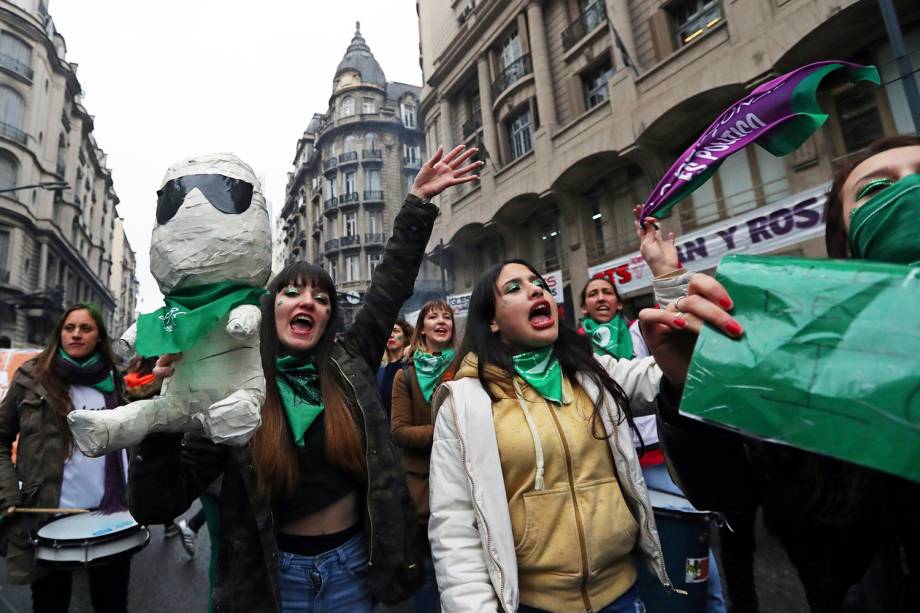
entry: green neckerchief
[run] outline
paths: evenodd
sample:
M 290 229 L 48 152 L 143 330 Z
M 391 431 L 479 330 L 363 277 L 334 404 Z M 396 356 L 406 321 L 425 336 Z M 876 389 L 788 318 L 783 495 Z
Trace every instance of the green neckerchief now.
M 61 358 L 81 369 L 96 365 L 101 359 L 98 352 L 94 352 L 90 357 L 85 360 L 81 361 L 76 360 L 59 347 L 58 353 Z M 105 378 L 99 382 L 87 385 L 103 393 L 112 393 L 114 390 L 114 378 L 111 369 Z
M 920 263 L 920 240 L 915 233 L 915 221 L 920 211 L 920 174 L 911 174 L 879 191 L 863 204 L 852 210 L 849 237 L 852 252 L 855 258 L 898 264 L 913 265 Z
M 146 357 L 182 352 L 192 346 L 213 330 L 220 320 L 234 308 L 243 304 L 258 305 L 260 297 L 268 292 L 263 288 L 231 282 L 221 282 L 179 289 L 164 297 L 165 306 L 151 313 L 139 315 L 137 322 L 137 353 Z
M 429 402 L 434 391 L 445 372 L 453 361 L 456 352 L 453 348 L 449 348 L 437 354 L 431 354 L 418 350 L 414 352 L 413 361 L 419 386 L 426 401 Z
M 277 375 L 276 380 L 283 406 L 287 415 L 289 425 L 297 446 L 304 447 L 303 435 L 324 408 L 319 380 L 312 352 L 304 356 L 284 356 L 276 360 Z
M 544 398 L 555 403 L 562 403 L 563 397 L 563 375 L 560 363 L 554 353 L 553 345 L 516 355 L 512 358 L 515 370 L 522 378 Z
M 600 355 L 608 354 L 616 358 L 632 359 L 634 350 L 628 325 L 623 317 L 618 314 L 610 321 L 606 323 L 599 323 L 589 317 L 584 318 L 582 325 L 584 330 L 591 340 L 595 354 Z

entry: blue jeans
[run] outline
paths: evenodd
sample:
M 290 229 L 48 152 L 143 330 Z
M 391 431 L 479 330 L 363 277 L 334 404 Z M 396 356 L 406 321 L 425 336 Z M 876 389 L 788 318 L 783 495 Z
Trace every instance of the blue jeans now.
M 724 598 L 719 571 L 714 554 L 710 548 L 709 557 L 709 563 L 710 573 L 707 585 L 707 613 L 726 613 L 726 604 Z M 643 473 L 648 489 L 672 494 L 686 500 L 683 493 L 672 480 L 665 464 L 643 467 Z M 686 508 L 676 510 L 695 510 L 690 503 L 686 501 Z
M 634 584 L 629 590 L 612 603 L 598 610 L 597 613 L 645 613 L 646 609 L 638 594 L 638 590 Z M 542 610 L 524 605 L 520 605 L 518 609 L 518 613 L 547 613 Z
M 368 570 L 368 553 L 363 533 L 359 532 L 340 547 L 315 556 L 303 556 L 287 552 L 280 551 L 280 583 L 283 612 L 334 613 L 347 611 L 351 613 L 372 613 L 372 599 L 367 578 Z

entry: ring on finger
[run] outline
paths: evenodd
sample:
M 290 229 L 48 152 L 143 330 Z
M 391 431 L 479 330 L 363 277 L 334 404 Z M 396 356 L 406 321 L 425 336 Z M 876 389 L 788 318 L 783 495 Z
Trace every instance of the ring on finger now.
M 686 295 L 680 297 L 676 300 L 674 304 L 676 311 L 677 311 L 682 315 L 680 306 L 679 305 L 681 301 L 682 300 L 688 297 Z

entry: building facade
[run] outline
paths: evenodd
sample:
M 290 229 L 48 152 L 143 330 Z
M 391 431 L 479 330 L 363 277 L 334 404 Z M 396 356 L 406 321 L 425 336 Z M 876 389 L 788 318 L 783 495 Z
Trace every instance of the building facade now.
M 112 263 L 110 285 L 110 289 L 116 302 L 116 306 L 110 326 L 110 335 L 114 338 L 119 338 L 123 333 L 136 320 L 136 311 L 139 286 L 135 273 L 136 265 L 135 255 L 131 248 L 124 230 L 122 218 L 116 218 L 113 234 L 112 247 Z
M 76 76 L 76 65 L 67 62 L 64 38 L 56 31 L 44 0 L 0 1 L 0 344 L 9 346 L 42 345 L 65 305 L 78 301 L 92 301 L 100 306 L 110 328 L 115 324 L 116 296 L 110 283 L 113 273 L 113 246 L 118 200 L 104 153 L 93 138 L 93 119 L 81 103 L 81 88 Z M 119 287 L 125 274 L 133 279 L 134 256 L 125 240 L 120 258 Z
M 408 192 L 425 156 L 424 137 L 417 121 L 420 87 L 388 81 L 362 35 L 359 26 L 333 78 L 333 91 L 326 111 L 314 115 L 297 143 L 293 172 L 289 173 L 277 244 L 281 261 L 307 260 L 325 268 L 336 282 L 347 324 L 359 307 L 392 229 L 392 222 Z M 426 289 L 424 280 L 416 289 Z
M 823 257 L 823 196 L 835 166 L 879 136 L 915 132 L 876 0 L 765 0 L 757 2 L 718 0 L 463 0 L 451 2 L 418 2 L 424 84 L 420 109 L 427 142 L 482 144 L 488 153 L 481 183 L 445 194 L 429 251 L 444 240 L 451 299 L 460 305 L 485 267 L 509 257 L 525 257 L 549 277 L 567 311 L 579 308 L 578 295 L 591 275 L 610 275 L 636 307 L 650 303 L 650 280 L 638 252 L 632 209 L 644 200 L 667 168 L 727 106 L 767 79 L 816 60 L 839 59 L 878 65 L 884 86 L 828 84 L 818 98 L 830 117 L 824 126 L 796 153 L 779 159 L 754 146 L 728 159 L 710 181 L 675 209 L 662 228 L 676 233 L 682 259 L 689 269 L 710 270 L 726 252 L 741 251 Z M 898 0 L 896 6 L 915 68 L 920 67 L 920 3 Z

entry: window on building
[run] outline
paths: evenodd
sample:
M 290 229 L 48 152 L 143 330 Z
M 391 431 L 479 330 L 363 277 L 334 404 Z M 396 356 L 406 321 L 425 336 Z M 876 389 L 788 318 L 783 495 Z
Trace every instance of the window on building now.
M 349 135 L 345 137 L 343 145 L 343 152 L 351 152 L 355 151 L 356 145 L 356 140 L 357 140 L 355 135 Z
M 668 7 L 677 37 L 677 43 L 678 47 L 691 43 L 722 21 L 721 9 L 719 0 L 684 0 L 673 4 Z
M 6 151 L 0 150 L 0 189 L 8 189 L 16 186 L 18 170 L 18 163 L 15 157 L 10 153 Z
M 866 87 L 852 86 L 834 96 L 834 101 L 844 146 L 847 154 L 860 150 L 876 139 L 884 135 L 884 131 L 876 99 L 873 91 Z
M 343 218 L 343 236 L 348 237 L 357 236 L 357 212 L 352 211 L 345 214 Z
M 413 129 L 417 127 L 416 106 L 414 100 L 408 99 L 401 104 L 401 110 L 402 120 L 405 127 Z
M 333 283 L 338 282 L 337 267 L 337 259 L 334 257 L 329 259 L 329 274 L 332 279 Z
M 0 55 L 4 56 L 4 65 L 10 68 L 15 72 L 30 79 L 32 78 L 31 61 L 31 47 L 20 39 L 6 32 L 0 33 Z
M 514 64 L 523 56 L 523 46 L 516 28 L 511 31 L 503 42 L 501 47 L 500 60 L 502 69 L 506 69 Z
M 511 146 L 512 159 L 516 159 L 524 155 L 532 150 L 532 126 L 531 113 L 529 107 L 509 120 L 508 125 L 509 138 Z
M 561 251 L 559 247 L 560 243 L 560 235 L 557 220 L 553 219 L 544 221 L 540 226 L 539 235 L 539 253 L 542 259 L 543 271 L 550 271 L 560 267 L 561 263 L 559 255 Z
M 383 216 L 381 211 L 367 211 L 367 233 L 374 234 L 383 233 Z
M 5 229 L 0 229 L 0 281 L 7 282 L 9 281 L 9 252 L 11 237 L 11 232 Z
M 602 0 L 579 0 L 579 7 L 584 21 L 585 33 L 587 33 L 594 29 L 602 20 L 605 14 Z
M 381 174 L 379 169 L 367 169 L 365 172 L 365 190 L 372 191 L 381 191 Z
M 374 253 L 369 253 L 367 257 L 368 257 L 368 268 L 369 276 L 372 277 L 375 271 L 381 260 L 381 253 L 378 252 Z
M 365 97 L 362 101 L 362 114 L 371 114 L 375 112 L 375 102 L 373 98 L 369 98 Z
M 352 116 L 355 112 L 355 102 L 353 96 L 346 96 L 342 99 L 341 106 L 341 115 L 344 117 Z
M 365 147 L 366 149 L 373 150 L 378 148 L 378 137 L 376 133 L 372 132 L 367 132 L 364 137 Z
M 344 174 L 344 194 L 351 194 L 357 192 L 357 182 L 356 178 L 357 174 L 356 172 L 349 172 Z
M 413 164 L 420 163 L 420 146 L 416 145 L 403 145 L 403 149 L 404 161 L 408 164 Z
M 334 180 L 330 180 L 325 182 L 323 186 L 324 194 L 324 199 L 327 200 L 332 198 L 336 196 L 335 182 Z
M 595 244 L 595 251 L 602 253 L 604 250 L 604 217 L 600 208 L 600 204 L 596 199 L 592 199 L 591 220 Z
M 600 104 L 609 98 L 609 90 L 608 83 L 613 74 L 612 68 L 610 62 L 606 62 L 587 71 L 582 76 L 582 82 L 585 99 L 585 103 L 586 109 L 590 109 Z
M 360 281 L 359 263 L 358 255 L 345 255 L 346 282 Z
M 0 85 L 0 122 L 19 131 L 23 131 L 25 118 L 25 104 L 21 95 L 13 89 L 7 86 Z

